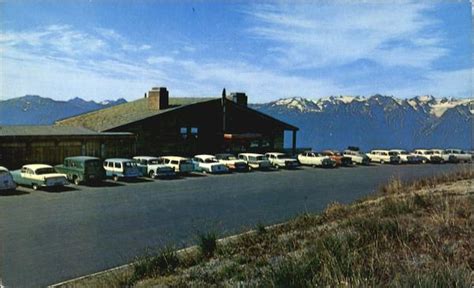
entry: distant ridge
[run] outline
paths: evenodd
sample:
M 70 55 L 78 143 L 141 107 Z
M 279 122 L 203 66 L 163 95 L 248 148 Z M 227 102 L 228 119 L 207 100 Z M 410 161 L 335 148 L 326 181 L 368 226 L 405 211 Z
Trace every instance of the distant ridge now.
M 370 97 L 352 96 L 333 96 L 315 100 L 298 97 L 286 98 L 262 104 L 249 104 L 250 107 L 300 128 L 298 135 L 298 146 L 320 150 L 328 148 L 343 149 L 349 145 L 358 146 L 364 150 L 375 148 L 389 148 L 396 147 L 410 149 L 421 147 L 458 147 L 464 149 L 473 149 L 473 119 L 474 99 L 436 98 L 430 95 L 413 97 L 409 99 L 399 99 L 392 96 L 375 95 Z M 57 120 L 128 102 L 122 99 L 99 102 L 87 101 L 77 97 L 66 101 L 59 101 L 34 95 L 27 95 L 22 97 L 0 101 L 0 125 L 51 125 Z M 288 145 L 291 137 L 285 139 Z
M 87 101 L 77 97 L 71 99 L 67 101 L 57 101 L 50 98 L 46 98 L 36 95 L 24 95 L 26 96 L 0 101 L 0 125 L 51 125 L 58 119 L 64 118 L 92 111 L 109 107 L 127 102 L 125 99 L 121 98 L 117 100 L 109 100 L 98 103 L 93 101 Z

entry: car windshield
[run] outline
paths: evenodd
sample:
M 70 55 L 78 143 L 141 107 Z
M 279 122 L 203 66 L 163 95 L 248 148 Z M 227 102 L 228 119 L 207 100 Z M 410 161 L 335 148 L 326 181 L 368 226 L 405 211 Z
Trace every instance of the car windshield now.
M 231 155 L 230 154 L 227 158 L 227 160 L 237 160 L 237 158 L 235 156 Z
M 54 169 L 52 168 L 42 168 L 38 169 L 34 172 L 38 175 L 48 174 L 55 173 Z
M 135 167 L 136 165 L 136 163 L 134 162 L 129 162 L 131 161 L 127 162 L 123 162 L 123 165 L 126 167 Z
M 280 154 L 275 156 L 279 159 L 291 158 L 285 154 Z
M 212 158 L 208 158 L 204 159 L 204 162 L 207 163 L 214 163 L 218 162 L 216 159 Z
M 94 168 L 102 166 L 101 165 L 100 160 L 88 160 L 90 161 L 86 161 L 86 167 L 94 167 Z
M 0 170 L 0 176 L 2 176 L 8 174 L 8 171 L 2 170 Z
M 396 156 L 400 153 L 399 152 L 395 152 L 393 151 L 388 153 L 390 154 L 388 155 L 392 156 Z
M 191 163 L 187 160 L 180 160 L 179 163 L 182 164 L 189 164 Z

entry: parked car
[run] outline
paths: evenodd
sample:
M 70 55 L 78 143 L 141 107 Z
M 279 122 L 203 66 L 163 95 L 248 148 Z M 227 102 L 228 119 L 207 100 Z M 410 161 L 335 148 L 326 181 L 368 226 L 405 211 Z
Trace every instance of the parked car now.
M 192 159 L 192 161 L 194 165 L 194 170 L 198 172 L 215 174 L 228 173 L 229 171 L 228 167 L 224 164 L 219 162 L 213 155 L 201 154 L 199 155 L 195 155 Z
M 151 178 L 171 178 L 176 176 L 174 169 L 170 165 L 163 164 L 163 160 L 157 157 L 147 156 L 136 156 L 132 158 L 136 163 L 139 171 L 143 176 L 147 176 Z
M 422 158 L 418 156 L 411 154 L 405 150 L 401 149 L 392 149 L 390 150 L 389 151 L 389 155 L 393 156 L 397 156 L 400 157 L 401 163 L 414 164 L 418 164 L 422 162 Z
M 364 154 L 359 151 L 351 150 L 348 149 L 343 151 L 343 155 L 347 157 L 351 158 L 352 164 L 370 165 L 370 160 L 368 156 Z
M 59 187 L 69 185 L 65 174 L 56 173 L 53 167 L 49 165 L 43 164 L 28 164 L 30 165 L 25 165 L 19 170 L 12 171 L 11 174 L 15 183 L 18 185 L 31 187 L 35 190 L 42 188 Z
M 269 160 L 262 154 L 252 153 L 240 153 L 239 155 L 238 153 L 238 158 L 246 162 L 249 167 L 249 171 L 250 170 L 254 169 L 267 170 L 271 168 L 271 164 Z
M 297 157 L 298 161 L 303 165 L 306 165 L 314 167 L 325 167 L 327 168 L 336 167 L 336 161 L 332 160 L 329 156 L 325 156 L 320 153 L 315 152 L 311 151 L 305 151 L 307 152 L 300 153 Z
M 435 154 L 430 150 L 424 149 L 415 149 L 413 152 L 413 154 L 418 155 L 416 156 L 422 157 L 422 163 L 444 163 L 444 159 L 437 155 L 433 155 Z
M 106 160 L 102 163 L 106 173 L 106 177 L 111 177 L 114 181 L 118 181 L 120 178 L 129 179 L 134 179 L 138 177 L 142 176 L 137 167 L 136 163 L 132 159 L 120 158 L 111 158 Z
M 299 166 L 299 164 L 297 160 L 286 155 L 286 154 L 278 152 L 269 152 L 265 154 L 265 157 L 269 160 L 273 167 L 274 167 L 278 169 L 280 168 L 293 169 Z
M 395 155 L 390 155 L 389 151 L 387 150 L 371 150 L 370 152 L 366 154 L 369 158 L 371 162 L 377 162 L 381 164 L 388 163 L 396 164 L 400 164 L 401 160 L 399 156 Z
M 246 162 L 242 160 L 240 160 L 235 156 L 233 154 L 227 153 L 222 153 L 220 154 L 216 154 L 215 156 L 217 160 L 221 163 L 225 165 L 231 170 L 237 171 L 239 172 L 248 171 L 248 166 Z
M 455 163 L 459 162 L 457 158 L 453 155 L 449 155 L 445 150 L 441 149 L 431 149 L 430 151 L 435 155 L 440 157 L 444 160 L 440 163 L 448 162 Z
M 468 163 L 472 162 L 474 156 L 469 153 L 460 149 L 454 149 L 450 148 L 445 150 L 446 154 L 447 154 L 456 158 L 458 162 Z
M 172 167 L 176 173 L 183 174 L 187 174 L 193 172 L 194 168 L 194 164 L 187 158 L 182 157 L 178 156 L 163 156 L 158 159 L 161 159 L 163 164 L 168 165 Z
M 0 166 L 0 191 L 5 191 L 14 190 L 16 189 L 16 185 L 10 172 L 8 169 L 2 166 Z
M 105 171 L 100 163 L 102 162 L 99 158 L 86 156 L 76 156 L 72 157 L 68 157 L 64 159 L 63 164 L 57 165 L 54 168 L 57 173 L 65 174 L 68 180 L 76 185 L 82 183 L 99 182 L 105 179 Z
M 343 156 L 341 152 L 333 150 L 326 150 L 321 153 L 323 156 L 327 156 L 331 158 L 334 162 L 335 161 L 337 166 L 348 166 L 352 165 L 352 161 L 350 157 Z

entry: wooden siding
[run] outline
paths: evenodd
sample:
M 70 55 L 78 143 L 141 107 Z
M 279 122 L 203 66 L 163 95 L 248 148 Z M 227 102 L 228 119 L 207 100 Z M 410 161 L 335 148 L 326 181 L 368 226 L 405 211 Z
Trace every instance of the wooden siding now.
M 101 137 L 93 136 L 89 137 L 85 136 L 51 136 L 47 137 L 35 136 L 24 136 L 20 137 L 2 137 L 0 144 L 0 166 L 5 166 L 10 169 L 15 169 L 20 167 L 25 164 L 40 163 L 54 165 L 62 163 L 65 157 L 74 156 L 92 156 L 104 158 L 113 157 L 131 157 L 135 155 L 135 141 L 134 137 L 128 136 L 113 136 Z

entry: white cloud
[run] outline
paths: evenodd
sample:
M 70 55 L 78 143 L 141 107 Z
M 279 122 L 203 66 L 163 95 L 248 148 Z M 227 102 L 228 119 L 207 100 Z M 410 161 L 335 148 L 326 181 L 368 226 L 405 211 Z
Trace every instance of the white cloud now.
M 333 65 L 343 65 L 361 59 L 371 59 L 383 65 L 420 67 L 428 65 L 446 54 L 447 50 L 442 47 L 440 36 L 426 29 L 435 27 L 438 23 L 435 19 L 426 17 L 424 13 L 432 7 L 427 3 L 418 3 L 402 1 L 388 3 L 339 1 L 334 3 L 325 2 L 319 3 L 306 3 L 298 5 L 281 4 L 277 5 L 258 5 L 245 13 L 256 19 L 256 23 L 249 31 L 257 37 L 272 41 L 278 46 L 275 58 L 279 58 L 282 66 L 293 68 L 318 68 Z

